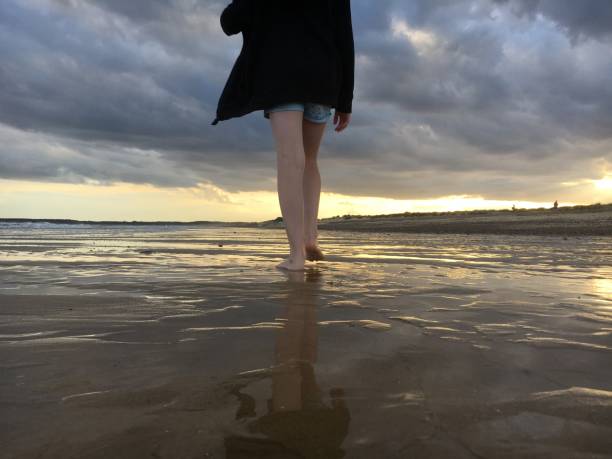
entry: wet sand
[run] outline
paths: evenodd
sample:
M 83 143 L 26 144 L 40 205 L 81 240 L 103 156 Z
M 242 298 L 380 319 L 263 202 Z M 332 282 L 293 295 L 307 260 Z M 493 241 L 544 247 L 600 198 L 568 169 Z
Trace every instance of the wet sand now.
M 608 458 L 612 449 L 612 248 L 610 237 L 590 237 L 415 234 L 388 234 L 320 230 L 320 242 L 328 260 L 309 264 L 305 273 L 285 273 L 273 268 L 286 251 L 284 231 L 243 228 L 132 227 L 73 225 L 7 226 L 0 230 L 0 383 L 2 458 L 337 458 Z

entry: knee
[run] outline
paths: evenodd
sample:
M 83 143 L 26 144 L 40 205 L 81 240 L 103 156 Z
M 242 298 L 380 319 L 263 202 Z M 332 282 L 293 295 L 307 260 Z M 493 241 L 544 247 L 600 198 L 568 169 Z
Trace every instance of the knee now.
M 303 154 L 278 154 L 279 167 L 280 166 L 286 169 L 290 169 L 300 171 L 304 171 L 306 164 L 306 160 Z
M 311 156 L 307 155 L 305 158 L 305 168 L 312 169 L 318 169 L 317 157 L 313 155 Z

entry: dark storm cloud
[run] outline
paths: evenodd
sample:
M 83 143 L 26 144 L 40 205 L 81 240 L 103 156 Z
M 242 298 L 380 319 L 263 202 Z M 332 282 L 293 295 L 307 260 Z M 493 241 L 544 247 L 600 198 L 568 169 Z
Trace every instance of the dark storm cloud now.
M 416 198 L 472 193 L 493 199 L 548 198 L 559 190 L 559 182 L 598 176 L 603 159 L 612 162 L 612 49 L 612 2 L 556 0 L 352 0 L 357 60 L 353 126 L 340 136 L 329 130 L 321 156 L 326 190 L 353 194 Z M 218 97 L 242 42 L 239 37 L 226 38 L 219 27 L 219 16 L 226 0 L 4 0 L 0 6 L 0 177 L 38 180 L 152 183 L 161 186 L 187 186 L 207 180 L 228 190 L 274 190 L 275 159 L 269 127 L 260 112 L 210 127 Z
M 533 19 L 539 13 L 553 20 L 561 27 L 575 40 L 582 38 L 612 38 L 612 2 L 607 0 L 491 0 L 496 4 L 510 4 L 512 11 L 520 16 L 528 16 Z

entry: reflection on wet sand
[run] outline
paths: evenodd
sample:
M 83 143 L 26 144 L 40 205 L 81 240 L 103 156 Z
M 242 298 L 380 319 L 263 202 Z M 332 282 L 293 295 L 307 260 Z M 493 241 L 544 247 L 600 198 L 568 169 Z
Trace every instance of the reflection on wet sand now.
M 240 404 L 236 413 L 236 420 L 252 418 L 246 425 L 249 435 L 235 435 L 225 438 L 226 458 L 232 459 L 261 457 L 341 458 L 346 455 L 340 446 L 348 434 L 350 415 L 343 397 L 344 393 L 342 388 L 329 389 L 329 402 L 325 401 L 325 394 L 317 384 L 315 370 L 317 355 L 317 310 L 320 303 L 319 297 L 322 278 L 321 272 L 315 269 L 304 272 L 291 272 L 286 274 L 288 278 L 288 292 L 285 299 L 281 319 L 284 326 L 277 331 L 274 364 L 266 373 L 271 380 L 271 398 L 267 399 L 265 406 L 258 409 L 255 399 L 247 393 L 249 381 L 231 388 L 231 393 L 236 396 Z
M 286 235 L 281 229 L 63 226 L 0 228 L 0 443 L 5 457 L 13 459 L 99 459 L 264 457 L 437 458 L 609 458 L 612 446 L 612 246 L 609 238 L 319 232 L 327 260 L 311 264 L 305 273 L 280 273 L 274 266 L 285 254 Z

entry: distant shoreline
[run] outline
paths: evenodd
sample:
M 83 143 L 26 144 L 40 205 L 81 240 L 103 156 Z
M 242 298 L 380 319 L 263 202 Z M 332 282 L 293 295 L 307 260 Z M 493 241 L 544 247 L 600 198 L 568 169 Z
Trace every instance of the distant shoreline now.
M 483 210 L 450 212 L 408 213 L 383 216 L 345 216 L 322 220 L 318 226 L 319 230 L 335 230 L 379 232 L 428 233 L 468 234 L 542 235 L 561 236 L 612 236 L 612 204 L 593 204 L 593 205 L 551 208 L 504 210 Z
M 0 223 L 45 223 L 71 225 L 108 225 L 131 226 L 149 226 L 153 225 L 166 226 L 174 225 L 187 226 L 216 226 L 239 227 L 256 227 L 260 224 L 256 222 L 232 222 L 210 221 L 192 221 L 188 222 L 176 221 L 126 221 L 104 220 L 86 220 L 64 219 L 56 219 L 42 218 L 38 219 L 24 218 L 0 218 Z
M 347 215 L 321 219 L 318 226 L 319 230 L 334 230 L 378 232 L 492 234 L 588 236 L 612 236 L 612 203 L 561 207 L 554 209 L 549 208 L 504 210 L 482 210 L 439 212 L 410 212 L 386 215 Z M 95 221 L 89 220 L 55 219 L 1 218 L 0 223 L 40 223 L 73 225 L 86 225 L 159 226 L 193 226 L 280 229 L 284 228 L 281 217 L 276 219 L 261 222 L 177 221 Z

